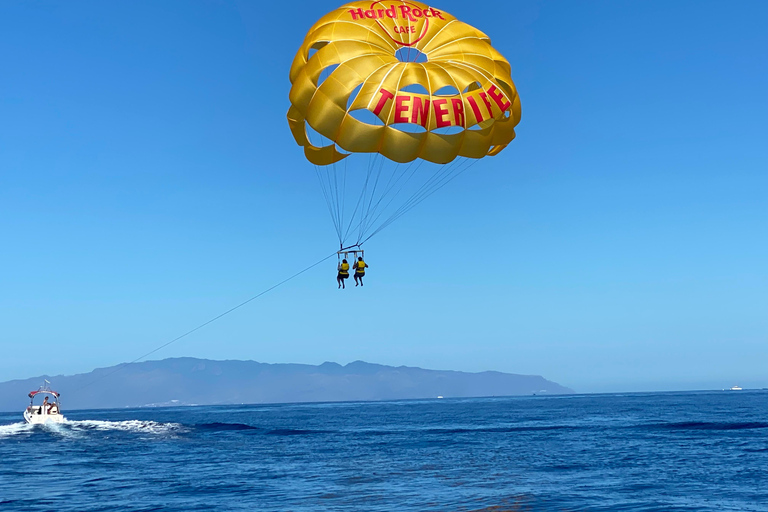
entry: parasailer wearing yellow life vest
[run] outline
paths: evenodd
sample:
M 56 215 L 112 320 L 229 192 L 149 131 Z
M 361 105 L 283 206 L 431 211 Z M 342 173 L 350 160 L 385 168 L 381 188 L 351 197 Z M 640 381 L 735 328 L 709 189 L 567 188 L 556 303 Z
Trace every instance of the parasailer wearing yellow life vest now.
M 349 277 L 349 272 L 350 266 L 346 259 L 343 259 L 341 263 L 339 263 L 338 267 L 338 271 L 337 280 L 339 288 L 345 288 L 344 280 Z
M 365 269 L 369 266 L 363 261 L 362 257 L 358 257 L 358 261 L 352 266 L 355 271 L 354 278 L 357 286 L 363 286 L 363 278 L 365 274 Z

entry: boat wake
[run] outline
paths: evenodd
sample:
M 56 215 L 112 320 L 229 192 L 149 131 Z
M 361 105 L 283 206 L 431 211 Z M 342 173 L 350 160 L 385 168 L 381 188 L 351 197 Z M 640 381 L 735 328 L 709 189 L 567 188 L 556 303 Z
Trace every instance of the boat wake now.
M 0 425 L 0 439 L 13 436 L 20 434 L 28 433 L 32 431 L 34 427 L 31 425 L 24 422 L 15 423 L 4 425 Z
M 164 423 L 153 421 L 135 420 L 113 421 L 91 420 L 80 420 L 78 421 L 68 421 L 66 424 L 74 430 L 89 431 L 119 431 L 154 434 L 167 434 L 184 432 L 187 430 L 183 425 L 176 423 Z
M 37 431 L 58 434 L 65 437 L 78 437 L 89 432 L 103 432 L 114 431 L 156 435 L 171 435 L 185 432 L 189 430 L 179 423 L 164 423 L 152 421 L 133 420 L 115 421 L 89 420 L 68 420 L 62 423 L 50 423 L 35 425 L 22 422 L 4 425 L 0 425 L 0 439 L 21 435 L 30 435 Z

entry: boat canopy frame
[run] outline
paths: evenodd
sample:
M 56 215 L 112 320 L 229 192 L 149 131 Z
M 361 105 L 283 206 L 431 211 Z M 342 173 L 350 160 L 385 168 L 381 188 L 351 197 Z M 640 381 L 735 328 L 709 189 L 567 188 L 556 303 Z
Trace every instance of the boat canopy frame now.
M 27 395 L 30 399 L 30 405 L 32 405 L 35 397 L 39 395 L 48 395 L 53 396 L 55 403 L 58 404 L 60 395 L 61 394 L 50 389 L 50 382 L 45 379 L 45 383 L 36 390 L 32 391 Z

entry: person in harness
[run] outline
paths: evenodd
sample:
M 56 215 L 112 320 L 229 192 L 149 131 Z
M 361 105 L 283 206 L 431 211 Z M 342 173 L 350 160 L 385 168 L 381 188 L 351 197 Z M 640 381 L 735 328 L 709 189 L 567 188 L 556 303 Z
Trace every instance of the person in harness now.
M 365 274 L 365 269 L 369 266 L 364 262 L 362 257 L 358 257 L 358 261 L 356 261 L 353 267 L 355 271 L 354 275 L 354 279 L 357 286 L 363 286 L 363 278 Z
M 346 259 L 343 259 L 341 263 L 339 263 L 338 268 L 337 280 L 338 284 L 338 288 L 345 288 L 344 280 L 349 277 L 349 272 L 350 266 Z

